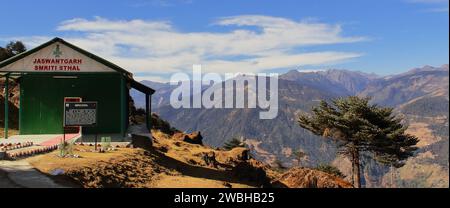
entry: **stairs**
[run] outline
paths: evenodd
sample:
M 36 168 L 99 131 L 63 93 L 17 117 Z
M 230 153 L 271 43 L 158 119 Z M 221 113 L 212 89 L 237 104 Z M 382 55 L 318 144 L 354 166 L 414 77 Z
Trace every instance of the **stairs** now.
M 0 160 L 14 160 L 21 159 L 39 154 L 47 153 L 57 149 L 58 145 L 56 144 L 47 146 L 35 145 L 31 142 L 24 142 L 20 143 L 1 143 L 0 146 Z

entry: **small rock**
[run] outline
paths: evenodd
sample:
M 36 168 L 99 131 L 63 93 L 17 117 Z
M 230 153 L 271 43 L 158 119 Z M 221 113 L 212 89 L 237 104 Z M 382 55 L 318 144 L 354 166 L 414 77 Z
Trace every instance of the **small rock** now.
M 231 184 L 227 182 L 223 182 L 223 185 L 228 188 L 232 188 L 232 185 Z
M 49 173 L 52 175 L 55 176 L 64 174 L 66 172 L 62 169 L 61 169 L 57 168 L 59 169 L 55 169 Z

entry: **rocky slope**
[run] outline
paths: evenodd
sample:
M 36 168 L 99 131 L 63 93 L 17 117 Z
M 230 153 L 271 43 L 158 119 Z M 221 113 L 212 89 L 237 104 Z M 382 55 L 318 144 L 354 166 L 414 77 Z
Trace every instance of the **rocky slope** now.
M 342 171 L 349 171 L 348 162 L 341 158 L 336 156 L 334 145 L 317 137 L 302 129 L 296 124 L 296 113 L 301 112 L 309 112 L 312 106 L 316 104 L 318 100 L 350 95 L 371 96 L 374 103 L 394 107 L 400 116 L 404 116 L 406 123 L 410 125 L 409 131 L 421 138 L 422 152 L 428 149 L 437 160 L 428 159 L 426 164 L 436 164 L 448 173 L 448 161 L 438 158 L 448 158 L 448 148 L 437 148 L 448 141 L 448 134 L 443 133 L 448 127 L 448 64 L 440 67 L 433 67 L 427 66 L 396 75 L 383 77 L 365 73 L 342 70 L 332 70 L 316 72 L 307 72 L 291 71 L 279 77 L 279 92 L 280 106 L 278 118 L 267 121 L 258 119 L 258 109 L 174 109 L 167 105 L 171 90 L 169 86 L 162 87 L 161 93 L 154 96 L 155 111 L 182 130 L 192 131 L 202 129 L 207 144 L 214 146 L 220 146 L 227 140 L 233 137 L 242 137 L 247 138 L 246 142 L 251 148 L 256 157 L 270 163 L 280 159 L 287 166 L 294 164 L 293 151 L 300 150 L 307 153 L 305 165 L 312 167 L 321 163 L 332 163 L 338 165 Z M 370 187 L 387 186 L 382 177 L 389 172 L 389 168 L 380 166 L 372 161 L 366 161 L 364 169 L 367 173 L 365 179 L 366 186 Z M 440 174 L 441 178 L 448 180 L 448 174 Z M 413 182 L 399 186 L 415 186 Z M 167 101 L 164 105 L 160 100 Z
M 126 148 L 120 147 L 113 151 L 104 153 L 92 152 L 93 147 L 79 144 L 74 146 L 74 153 L 81 157 L 75 158 L 61 158 L 56 156 L 55 152 L 26 159 L 41 172 L 48 174 L 56 180 L 75 187 L 96 188 L 123 187 L 164 188 L 251 188 L 268 187 L 291 188 L 352 188 L 350 184 L 341 179 L 320 171 L 309 169 L 301 169 L 308 174 L 301 174 L 295 169 L 282 173 L 259 161 L 249 157 L 249 149 L 238 147 L 230 150 L 214 149 L 202 144 L 202 138 L 200 133 L 186 134 L 174 129 L 167 123 L 154 116 L 154 121 L 159 124 L 152 131 L 153 137 L 151 146 L 144 148 Z M 55 170 L 58 170 L 61 174 L 54 176 Z M 304 184 L 313 184 L 308 187 Z
M 16 81 L 10 81 L 9 84 L 9 127 L 12 129 L 17 130 L 18 128 L 19 108 L 18 110 L 19 102 L 19 87 Z M 4 95 L 4 91 L 5 81 L 1 79 L 0 84 L 0 116 L 0 128 L 2 128 L 3 130 L 4 125 L 4 104 L 5 100 Z M 0 137 L 4 136 L 3 135 L 3 131 L 0 133 Z
M 288 187 L 303 188 L 352 188 L 352 186 L 349 182 L 345 181 L 341 178 L 322 172 L 306 168 L 298 168 L 296 167 L 284 173 L 279 177 L 278 182 L 282 183 Z
M 270 163 L 275 162 L 275 157 L 282 158 L 288 166 L 291 162 L 293 150 L 301 149 L 309 155 L 309 160 L 306 162 L 312 166 L 321 162 L 331 161 L 335 155 L 333 146 L 330 142 L 318 137 L 299 127 L 296 123 L 296 114 L 301 111 L 308 111 L 316 104 L 319 99 L 329 99 L 337 96 L 335 94 L 293 81 L 280 79 L 279 84 L 279 109 L 277 119 L 263 120 L 259 119 L 259 113 L 261 109 L 251 109 L 247 108 L 241 109 L 174 109 L 169 105 L 154 109 L 164 119 L 168 120 L 177 128 L 187 131 L 201 130 L 207 144 L 218 147 L 223 145 L 224 142 L 234 137 L 242 137 L 247 138 L 246 142 L 252 149 L 255 153 L 255 157 Z M 264 150 L 270 152 L 270 154 L 264 154 Z
M 399 107 L 402 105 L 422 97 L 433 97 L 438 96 L 447 97 L 448 100 L 449 76 L 448 65 L 444 65 L 440 67 L 434 67 L 426 66 L 422 68 L 417 68 L 401 74 L 377 79 L 367 85 L 364 90 L 358 93 L 359 95 L 372 97 L 372 102 L 382 105 L 385 105 L 395 107 Z

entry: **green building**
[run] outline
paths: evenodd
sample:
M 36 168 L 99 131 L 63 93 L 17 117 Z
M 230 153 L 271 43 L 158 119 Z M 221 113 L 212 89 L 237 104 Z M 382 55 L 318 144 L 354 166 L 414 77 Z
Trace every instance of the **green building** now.
M 146 95 L 146 103 L 147 127 L 150 128 L 151 96 L 154 90 L 134 80 L 131 73 L 120 67 L 110 62 L 69 43 L 60 38 L 55 38 L 35 48 L 0 62 L 0 75 L 5 79 L 5 92 L 8 92 L 8 84 L 11 79 L 16 80 L 20 85 L 19 128 L 20 134 L 63 134 L 63 114 L 65 98 L 79 98 L 83 101 L 97 101 L 97 125 L 93 127 L 83 128 L 83 134 L 120 134 L 124 137 L 128 127 L 129 107 L 129 91 L 132 87 Z M 8 96 L 5 96 L 5 138 L 7 137 L 8 125 Z

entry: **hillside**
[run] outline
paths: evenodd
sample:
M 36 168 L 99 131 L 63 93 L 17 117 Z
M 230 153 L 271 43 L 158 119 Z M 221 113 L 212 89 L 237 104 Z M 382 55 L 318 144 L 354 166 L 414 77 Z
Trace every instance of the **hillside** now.
M 150 87 L 155 90 L 155 94 L 152 97 L 152 106 L 153 108 L 157 108 L 166 105 L 170 104 L 169 103 L 170 92 L 175 88 L 167 83 L 162 83 L 154 82 L 146 80 L 142 80 L 144 81 L 140 82 Z M 130 96 L 132 96 L 135 102 L 135 106 L 138 108 L 145 108 L 145 95 L 142 93 L 134 89 L 133 89 L 131 90 L 130 91 Z
M 312 106 L 316 104 L 318 100 L 350 95 L 371 96 L 374 103 L 395 107 L 400 116 L 404 116 L 406 123 L 410 125 L 409 132 L 418 136 L 423 140 L 420 144 L 423 149 L 433 149 L 431 156 L 441 158 L 448 158 L 448 148 L 437 148 L 437 144 L 443 144 L 448 141 L 448 135 L 442 133 L 448 126 L 448 64 L 440 67 L 427 67 L 417 68 L 401 74 L 383 77 L 365 73 L 342 70 L 333 70 L 314 72 L 307 72 L 291 71 L 280 76 L 279 83 L 279 113 L 277 118 L 272 120 L 259 120 L 258 115 L 259 109 L 174 109 L 160 100 L 168 102 L 171 86 L 165 86 L 160 94 L 155 94 L 153 99 L 156 112 L 169 121 L 177 128 L 187 131 L 201 130 L 205 137 L 205 143 L 214 146 L 220 146 L 227 140 L 233 137 L 242 137 L 247 138 L 246 142 L 250 147 L 256 158 L 272 163 L 276 160 L 281 160 L 286 165 L 293 165 L 292 151 L 301 150 L 307 153 L 307 166 L 313 167 L 321 163 L 332 163 L 338 165 L 343 172 L 349 171 L 348 161 L 336 156 L 334 145 L 317 137 L 302 129 L 296 124 L 296 113 L 301 112 L 309 112 Z M 389 172 L 389 168 L 381 166 L 371 161 L 365 161 L 366 177 L 366 187 L 387 186 L 382 177 Z M 448 160 L 437 162 L 438 166 L 448 171 Z M 448 179 L 448 174 L 440 174 L 439 178 Z M 428 159 L 426 163 L 432 165 L 436 163 L 432 160 Z M 415 185 L 411 183 L 401 185 L 407 187 Z
M 327 91 L 339 96 L 353 95 L 357 93 L 366 88 L 366 86 L 378 77 L 377 75 L 354 71 L 334 69 L 329 69 L 331 70 L 312 72 L 303 72 L 295 70 L 292 70 L 280 76 L 280 79 L 284 80 L 288 80 L 295 81 L 303 85 L 318 89 L 323 91 Z
M 279 109 L 277 118 L 269 120 L 259 120 L 259 109 L 174 109 L 170 106 L 166 106 L 154 109 L 163 118 L 171 122 L 177 128 L 187 131 L 201 130 L 207 144 L 218 147 L 233 137 L 243 137 L 247 138 L 246 142 L 256 154 L 254 156 L 269 163 L 274 162 L 276 157 L 283 158 L 287 165 L 291 164 L 292 152 L 299 147 L 309 155 L 309 159 L 307 162 L 312 167 L 321 162 L 331 161 L 334 157 L 335 153 L 332 144 L 325 140 L 318 137 L 299 127 L 295 122 L 295 115 L 300 111 L 309 111 L 313 105 L 317 104 L 317 100 L 324 98 L 334 98 L 334 94 L 305 85 L 300 84 L 296 81 L 284 80 L 279 80 Z M 301 99 L 303 102 L 296 102 Z M 271 154 L 265 154 L 266 151 Z
M 74 153 L 80 156 L 76 158 L 60 158 L 56 156 L 56 152 L 38 156 L 27 159 L 32 165 L 42 172 L 47 174 L 55 180 L 70 186 L 90 188 L 111 187 L 177 188 L 251 188 L 268 187 L 291 188 L 313 187 L 322 188 L 352 188 L 351 184 L 339 178 L 320 171 L 304 168 L 292 170 L 282 173 L 254 159 L 248 157 L 248 150 L 244 148 L 237 148 L 227 151 L 219 149 L 213 149 L 207 146 L 190 142 L 183 139 L 187 136 L 201 142 L 200 134 L 193 134 L 187 135 L 171 128 L 169 124 L 154 116 L 155 122 L 159 124 L 157 128 L 152 130 L 153 138 L 153 145 L 145 149 L 118 147 L 113 151 L 102 153 L 91 152 L 93 147 L 79 144 L 74 146 Z M 54 170 L 59 170 L 62 174 L 54 176 Z
M 448 65 L 444 65 L 441 67 L 433 67 L 427 66 L 420 68 L 413 69 L 408 72 L 375 80 L 367 85 L 365 89 L 358 93 L 361 96 L 368 96 L 373 98 L 372 102 L 382 105 L 396 107 L 423 96 L 443 96 L 448 98 L 449 76 Z
M 17 83 L 13 81 L 10 81 L 9 86 L 10 90 L 9 91 L 9 121 L 10 135 L 12 134 L 16 134 L 18 133 L 19 115 L 19 108 L 18 110 L 19 102 L 19 87 Z M 0 80 L 0 93 L 0 138 L 4 136 L 4 110 L 5 112 L 4 105 L 5 100 L 4 95 L 4 87 L 5 83 L 4 80 Z

